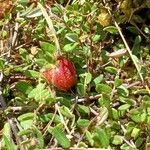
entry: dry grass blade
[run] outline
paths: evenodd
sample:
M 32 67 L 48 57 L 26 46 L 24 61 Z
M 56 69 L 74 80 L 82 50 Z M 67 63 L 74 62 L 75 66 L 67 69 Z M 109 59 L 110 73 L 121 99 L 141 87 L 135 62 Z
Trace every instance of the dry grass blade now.
M 60 47 L 59 42 L 56 35 L 56 31 L 55 30 L 51 19 L 44 7 L 39 3 L 38 2 L 38 6 L 41 10 L 44 17 L 47 22 L 48 25 L 53 37 L 54 37 L 54 41 L 57 49 L 58 55 L 60 55 Z
M 121 30 L 121 29 L 113 16 L 110 10 L 111 9 L 106 7 L 109 13 L 112 17 L 114 23 L 121 37 L 121 39 L 122 39 L 127 51 L 128 51 L 129 54 L 131 59 L 132 59 L 133 62 L 135 66 L 141 80 L 143 84 L 145 84 L 145 87 L 149 94 L 150 94 L 150 90 L 148 86 L 148 85 L 144 83 L 144 79 L 140 71 L 139 65 L 138 64 L 134 58 L 134 55 L 133 55 L 129 46 Z M 105 2 L 104 2 L 105 4 L 107 3 Z
M 123 41 L 130 56 L 136 68 L 142 82 L 144 83 L 144 79 L 140 71 L 140 69 L 135 59 L 134 58 L 134 57 L 126 41 L 124 36 L 123 35 L 121 30 L 117 22 L 114 20 L 115 25 L 118 30 L 119 33 Z M 146 84 L 145 87 L 149 93 L 150 95 L 150 90 L 148 86 Z
M 14 34 L 13 34 L 11 46 L 14 47 L 16 43 L 17 36 L 18 32 L 19 24 L 17 21 L 15 24 Z M 19 18 L 19 14 L 18 12 L 16 18 Z
M 142 74 L 140 72 L 140 68 L 139 68 L 137 63 L 134 58 L 130 49 L 127 43 L 123 34 L 122 33 L 121 29 L 116 21 L 114 19 L 114 23 L 116 27 L 117 28 L 120 35 L 123 41 L 130 56 L 137 70 L 139 75 L 142 82 L 144 82 L 144 80 Z
M 59 106 L 56 102 L 55 107 L 59 114 L 61 121 L 65 128 L 68 134 L 70 134 L 70 131 L 68 127 L 66 122 L 65 122 L 64 118 L 61 113 L 60 110 Z

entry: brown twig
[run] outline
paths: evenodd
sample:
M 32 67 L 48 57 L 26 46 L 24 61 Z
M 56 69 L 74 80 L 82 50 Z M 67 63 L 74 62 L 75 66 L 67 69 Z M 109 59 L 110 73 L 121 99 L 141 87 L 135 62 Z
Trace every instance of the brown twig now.
M 76 99 L 71 99 L 71 101 L 75 101 L 75 100 L 79 103 L 87 101 L 91 101 L 98 100 L 102 95 L 103 94 L 98 94 L 94 96 L 85 97 Z M 123 85 L 126 86 L 127 89 L 131 88 L 137 85 L 141 84 L 141 82 L 139 81 L 137 81 L 128 85 Z M 113 92 L 113 94 L 117 92 L 116 88 Z
M 75 98 L 70 101 L 77 101 L 78 103 L 86 101 L 90 100 L 88 101 L 96 100 L 100 98 L 102 94 L 98 94 L 94 96 L 85 97 L 76 99 Z
M 19 27 L 19 23 L 17 21 L 15 24 L 14 33 L 12 38 L 11 47 L 14 47 L 16 43 L 17 36 Z M 19 18 L 19 13 L 17 13 L 17 17 L 15 18 Z

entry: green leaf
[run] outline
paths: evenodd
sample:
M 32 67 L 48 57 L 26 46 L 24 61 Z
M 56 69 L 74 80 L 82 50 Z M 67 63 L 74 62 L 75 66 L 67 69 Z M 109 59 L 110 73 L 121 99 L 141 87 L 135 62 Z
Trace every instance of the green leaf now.
M 126 126 L 127 133 L 130 133 L 131 135 L 131 133 L 135 126 L 136 126 L 134 122 L 128 122 L 127 127 Z
M 64 106 L 62 106 L 61 108 L 60 106 L 60 110 L 62 114 L 62 115 L 68 118 L 73 118 L 74 115 L 72 113 L 68 107 Z
M 105 70 L 110 73 L 113 74 L 117 74 L 118 71 L 117 68 L 111 66 L 107 66 L 106 68 L 105 66 Z
M 7 136 L 3 135 L 3 138 L 2 139 L 5 144 L 5 148 L 4 149 L 6 148 L 8 150 L 16 150 L 15 146 L 10 140 Z
M 34 134 L 36 134 L 37 139 L 39 147 L 40 148 L 44 148 L 44 138 L 40 130 L 36 129 L 38 128 L 34 126 L 33 130 Z
M 37 101 L 43 101 L 44 99 L 44 101 L 50 98 L 51 96 L 48 90 L 49 89 L 45 89 L 45 84 L 39 83 L 36 88 L 35 88 L 28 94 L 28 98 L 32 98 L 36 100 Z
M 113 139 L 112 144 L 117 145 L 119 145 L 123 143 L 123 141 L 122 136 L 118 135 L 115 135 Z
M 118 94 L 124 97 L 127 97 L 129 95 L 129 91 L 128 90 L 125 86 L 121 85 L 117 88 L 117 90 Z
M 66 44 L 63 48 L 63 50 L 67 52 L 70 52 L 74 50 L 78 44 L 79 43 L 74 42 L 76 43 L 72 43 Z
M 82 150 L 89 147 L 88 146 L 85 142 L 84 142 L 81 141 L 78 145 L 78 148 L 81 148 Z
M 96 86 L 96 90 L 98 93 L 102 93 L 109 94 L 112 92 L 112 89 L 109 85 L 105 84 L 97 84 Z
M 39 8 L 35 8 L 33 9 L 29 12 L 28 13 L 26 16 L 28 18 L 33 18 L 37 17 L 42 16 L 42 13 L 40 9 Z
M 93 80 L 95 84 L 96 85 L 102 82 L 104 77 L 102 76 L 104 75 L 100 75 Z
M 43 51 L 45 52 L 49 52 L 50 54 L 54 54 L 54 53 L 56 49 L 54 45 L 50 43 L 46 42 L 41 42 L 40 45 Z
M 2 36 L 2 38 L 7 38 L 8 34 L 7 31 L 3 30 L 2 32 L 1 30 L 0 36 Z
M 130 148 L 132 147 L 125 143 L 120 146 L 121 150 L 138 150 L 134 148 Z
M 107 26 L 109 27 L 105 27 L 103 30 L 108 32 L 112 34 L 117 34 L 118 33 L 118 29 L 114 26 Z
M 85 73 L 84 76 L 85 74 L 85 79 L 84 84 L 86 85 L 90 83 L 92 79 L 92 77 L 91 73 Z
M 41 77 L 40 76 L 40 72 L 39 72 L 32 70 L 26 70 L 25 72 L 24 70 L 24 75 L 28 77 L 37 78 Z
M 143 29 L 146 34 L 150 34 L 150 28 L 146 27 L 143 28 L 145 29 Z
M 82 105 L 78 104 L 77 106 L 77 110 L 82 113 L 85 114 L 89 114 L 90 112 L 90 111 L 89 107 Z
M 44 57 L 42 60 L 42 58 L 40 59 L 41 58 L 37 59 L 36 58 L 35 62 L 38 66 L 42 67 L 46 65 L 47 63 L 47 62 Z
M 79 75 L 80 77 L 81 84 L 82 83 L 85 85 L 89 84 L 91 82 L 92 78 L 92 77 L 91 73 L 87 72 Z
M 105 107 L 101 107 L 99 111 L 99 113 L 97 117 L 97 125 L 99 126 L 103 124 L 105 124 L 103 123 L 107 120 L 108 116 L 108 109 Z
M 77 86 L 77 91 L 79 95 L 84 96 L 86 93 L 86 88 L 82 83 L 78 83 Z
M 135 142 L 136 147 L 139 148 L 144 142 L 144 138 L 138 137 L 136 141 Z
M 35 98 L 38 95 L 39 96 L 39 93 L 40 93 L 40 95 L 41 95 L 41 91 L 43 91 L 44 88 L 45 86 L 44 84 L 38 84 L 36 88 L 35 88 L 29 93 L 29 95 L 28 95 L 29 98 Z M 40 97 L 41 97 L 41 96 Z
M 140 129 L 135 127 L 132 131 L 131 136 L 132 137 L 135 139 L 138 137 L 139 137 L 140 131 Z
M 67 15 L 65 13 L 63 16 L 64 21 L 67 23 L 69 19 Z
M 92 134 L 88 131 L 87 130 L 85 134 L 86 138 L 92 147 L 94 144 L 94 142 Z
M 33 118 L 32 120 L 30 119 L 29 119 L 27 120 L 20 121 L 20 125 L 24 128 L 22 129 L 27 129 L 31 128 L 33 124 Z
M 90 123 L 91 122 L 87 119 L 78 119 L 77 122 L 77 126 L 83 128 L 88 127 L 88 126 Z
M 9 123 L 5 123 L 3 129 L 3 134 L 1 142 L 2 149 L 4 147 L 9 150 L 15 150 L 14 146 L 16 146 L 12 143 L 11 136 L 10 137 L 11 133 L 10 135 L 11 131 Z
M 19 137 L 20 136 L 25 136 L 23 135 L 27 136 L 31 134 L 32 132 L 32 130 L 28 128 L 29 129 L 22 130 L 18 132 Z
M 16 88 L 17 90 L 25 94 L 29 94 L 32 89 L 33 89 L 32 85 L 31 85 L 28 83 L 24 81 L 19 81 L 18 83 L 17 81 Z
M 70 142 L 66 136 L 66 135 L 63 131 L 59 126 L 55 126 L 57 127 L 49 127 L 48 129 L 49 133 L 51 133 L 56 139 L 60 145 L 64 148 L 69 148 L 71 143 Z
M 150 97 L 147 95 L 143 96 L 143 98 L 142 107 L 147 108 L 149 108 L 150 106 Z
M 107 134 L 104 129 L 96 128 L 96 134 L 95 132 L 96 140 L 97 138 L 100 143 L 102 147 L 103 148 L 107 148 L 109 145 L 109 138 Z
M 122 85 L 123 81 L 121 79 L 117 78 L 116 78 L 114 82 L 114 86 L 116 87 L 120 87 L 118 86 Z
M 66 40 L 67 39 L 71 42 L 78 42 L 78 35 L 74 33 L 67 33 L 65 36 Z
M 5 123 L 3 129 L 3 135 L 8 136 L 6 137 L 10 138 L 10 130 L 11 132 L 9 123 Z
M 111 101 L 110 100 L 110 96 L 108 95 L 103 94 L 98 100 L 100 106 L 104 106 L 108 109 L 110 109 L 110 105 Z
M 30 11 L 31 13 L 32 8 L 33 10 L 33 5 L 28 6 L 30 7 L 26 7 L 28 8 L 19 15 L 22 17 L 26 16 Z M 19 0 L 19 3 L 24 3 L 26 5 L 28 2 L 28 0 Z M 19 4 L 19 6 L 20 6 L 20 5 Z
M 4 67 L 5 62 L 4 59 L 0 58 L 0 69 L 1 71 Z
M 71 95 L 65 94 L 67 93 L 63 93 L 62 97 L 56 97 L 56 99 L 59 103 L 60 101 L 60 104 L 66 106 L 67 107 L 71 107 L 72 106 L 72 102 L 69 100 L 72 98 Z
M 18 117 L 18 120 L 21 121 L 33 119 L 35 114 L 33 113 L 25 113 L 23 114 Z
M 135 34 L 138 34 L 138 31 L 136 27 L 132 26 L 125 27 L 128 28 L 126 29 Z
M 109 114 L 109 117 L 112 117 L 112 111 L 111 107 L 110 103 L 111 105 L 110 96 L 106 94 L 102 94 L 102 95 L 98 100 L 99 105 L 103 108 L 105 109 L 106 106 L 107 110 L 106 113 L 107 111 L 107 117 Z
M 112 108 L 112 118 L 113 116 L 114 120 L 118 120 L 119 119 L 119 115 L 118 111 L 114 108 Z
M 34 113 L 25 113 L 21 115 L 17 118 L 20 122 L 20 124 L 24 129 L 28 129 L 29 128 L 33 125 Z
M 23 61 L 24 60 L 26 62 L 30 62 L 30 59 L 28 51 L 24 48 L 20 48 L 19 51 L 19 53 Z
M 53 116 L 54 116 L 53 122 L 56 123 L 60 123 L 61 121 L 59 115 L 55 115 L 55 117 L 54 114 L 52 113 L 48 113 L 46 114 L 40 115 L 39 118 L 40 121 L 45 123 L 50 121 L 51 119 L 52 121 Z
M 123 104 L 125 105 L 121 105 L 118 109 L 118 110 L 123 111 L 127 110 L 132 106 L 129 104 Z
M 133 93 L 135 94 L 140 95 L 144 94 L 143 95 L 149 94 L 149 91 L 146 89 L 138 89 Z
M 92 41 L 96 43 L 97 42 L 101 39 L 101 35 L 96 35 L 98 34 L 92 36 Z
M 141 70 L 141 64 L 137 56 L 133 55 L 132 56 L 132 57 L 135 63 L 137 64 L 138 70 Z
M 147 117 L 147 116 L 146 112 L 144 112 L 141 110 L 137 108 L 138 109 L 134 109 L 130 110 L 130 117 L 133 121 L 137 122 L 137 123 L 146 121 Z
M 141 36 L 137 36 L 134 42 L 134 44 L 132 50 L 133 55 L 138 56 L 139 56 L 140 52 L 140 46 L 141 40 Z

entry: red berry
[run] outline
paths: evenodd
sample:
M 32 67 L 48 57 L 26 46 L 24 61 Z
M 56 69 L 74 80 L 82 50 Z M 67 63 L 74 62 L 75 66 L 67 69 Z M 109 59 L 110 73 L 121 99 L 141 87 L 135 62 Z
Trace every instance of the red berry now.
M 47 70 L 43 72 L 43 75 L 48 82 L 56 87 L 60 90 L 66 91 L 70 89 L 70 88 L 76 84 L 76 70 L 74 64 L 69 60 L 62 56 L 60 56 L 59 58 L 58 56 L 57 62 L 54 68 Z

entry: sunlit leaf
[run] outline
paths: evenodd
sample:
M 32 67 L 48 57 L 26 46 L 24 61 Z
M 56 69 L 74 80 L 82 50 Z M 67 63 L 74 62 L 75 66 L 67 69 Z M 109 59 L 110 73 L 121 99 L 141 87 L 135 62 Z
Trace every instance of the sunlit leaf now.
M 55 126 L 57 127 L 49 127 L 48 131 L 54 136 L 60 145 L 64 148 L 69 148 L 71 143 L 70 142 L 66 136 L 66 135 L 63 131 L 59 126 Z

